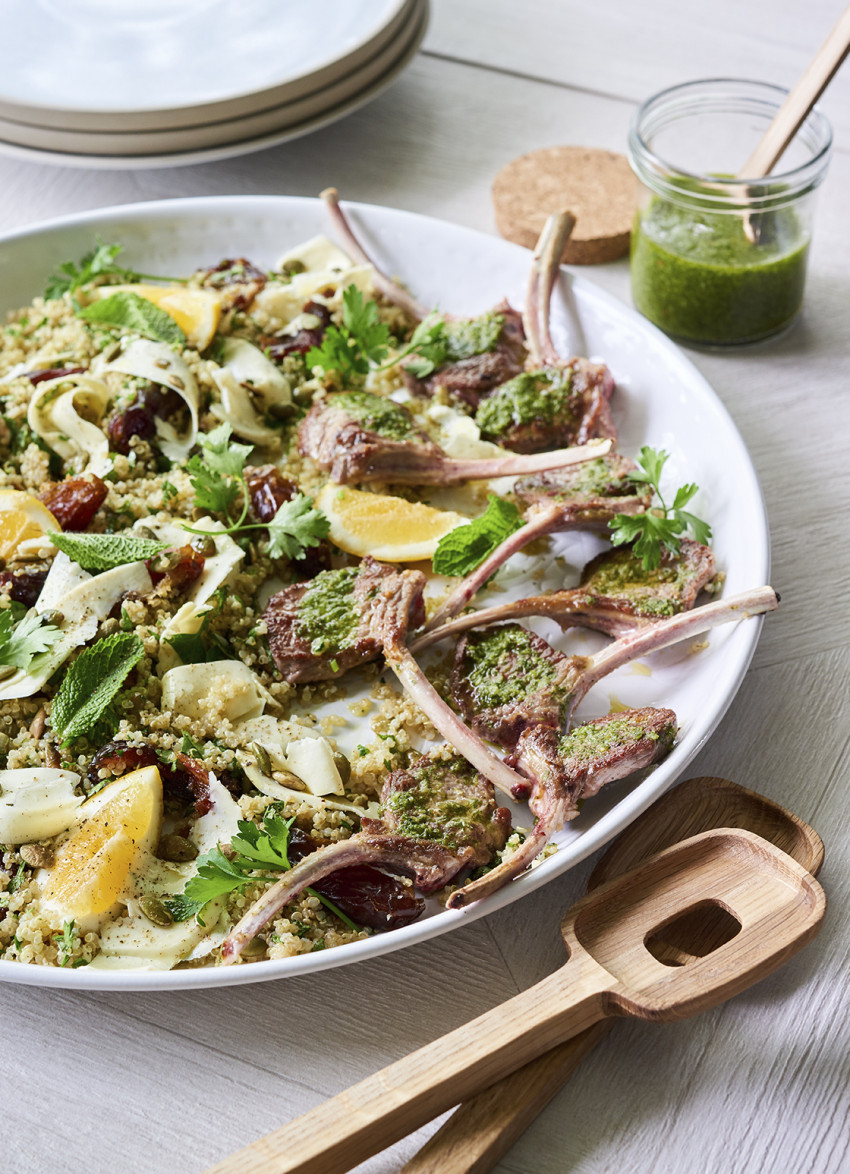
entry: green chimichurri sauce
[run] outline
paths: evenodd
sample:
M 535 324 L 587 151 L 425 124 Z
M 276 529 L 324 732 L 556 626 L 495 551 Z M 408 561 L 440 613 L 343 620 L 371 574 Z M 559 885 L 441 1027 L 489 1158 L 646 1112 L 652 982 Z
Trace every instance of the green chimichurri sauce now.
M 756 214 L 752 221 L 759 236 L 755 243 L 747 237 L 742 214 L 710 212 L 683 206 L 656 197 L 637 216 L 631 239 L 631 277 L 633 300 L 638 310 L 673 338 L 711 345 L 725 345 L 755 341 L 780 331 L 793 320 L 802 303 L 809 241 L 794 211 L 788 208 Z
M 402 406 L 391 400 L 363 391 L 343 392 L 333 397 L 332 402 L 333 406 L 342 408 L 365 429 L 388 439 L 399 440 L 406 440 L 416 436 L 416 427 L 408 411 Z
M 480 354 L 491 352 L 496 348 L 504 322 L 504 316 L 492 311 L 477 318 L 465 320 L 447 321 L 445 325 L 445 334 L 447 346 L 446 360 L 451 363 Z
M 467 644 L 466 657 L 469 668 L 467 679 L 477 705 L 484 709 L 495 708 L 520 701 L 552 684 L 556 676 L 556 666 L 535 649 L 528 632 L 517 625 L 506 625 L 475 635 Z
M 574 413 L 571 398 L 572 373 L 570 369 L 545 368 L 532 372 L 525 372 L 507 381 L 481 402 L 474 419 L 484 436 L 497 439 L 512 428 L 540 421 L 548 423 L 570 417 Z
M 340 652 L 350 644 L 358 625 L 358 614 L 354 602 L 354 592 L 358 568 L 342 568 L 320 572 L 302 597 L 298 607 L 297 636 L 311 642 L 311 651 L 316 654 Z

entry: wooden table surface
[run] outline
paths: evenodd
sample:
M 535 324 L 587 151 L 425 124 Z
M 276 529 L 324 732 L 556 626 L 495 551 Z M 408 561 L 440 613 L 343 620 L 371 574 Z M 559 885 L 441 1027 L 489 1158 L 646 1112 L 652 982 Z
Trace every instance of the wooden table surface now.
M 773 583 L 783 596 L 781 610 L 766 623 L 753 664 L 730 711 L 688 773 L 723 775 L 766 793 L 813 823 L 826 841 L 825 885 L 831 906 L 820 938 L 778 973 L 719 1010 L 675 1026 L 619 1024 L 497 1169 L 504 1174 L 649 1174 L 658 1170 L 728 1172 L 846 1172 L 850 1097 L 850 1022 L 846 1001 L 850 957 L 848 795 L 850 609 L 846 608 L 850 334 L 850 64 L 822 102 L 837 135 L 830 175 L 821 191 L 803 318 L 786 338 L 732 355 L 691 355 L 730 410 L 752 454 L 768 502 L 773 548 Z M 1 992 L 2 1171 L 12 1174 L 192 1174 L 349 1084 L 532 984 L 562 961 L 558 916 L 583 889 L 591 860 L 520 902 L 453 934 L 370 962 L 292 980 L 211 991 L 150 994 L 76 994 L 7 985 Z M 494 232 L 489 186 L 500 165 L 530 148 L 565 143 L 623 150 L 635 102 L 669 84 L 702 77 L 742 76 L 791 85 L 840 13 L 840 1 L 649 0 L 570 5 L 552 0 L 434 0 L 431 25 L 422 51 L 399 81 L 373 103 L 333 127 L 289 145 L 212 165 L 132 172 L 59 169 L 0 157 L 0 232 L 84 208 L 175 196 L 247 193 L 314 194 L 332 182 L 350 199 L 399 206 Z M 395 1172 L 431 1131 L 426 1129 L 361 1167 L 370 1174 Z M 624 301 L 629 300 L 626 262 L 584 271 Z

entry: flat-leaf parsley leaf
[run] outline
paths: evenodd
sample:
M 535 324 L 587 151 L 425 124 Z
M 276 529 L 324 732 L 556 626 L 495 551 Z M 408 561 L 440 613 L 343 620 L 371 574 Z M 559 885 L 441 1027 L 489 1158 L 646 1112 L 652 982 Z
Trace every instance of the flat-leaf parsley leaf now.
M 320 347 L 312 347 L 306 354 L 305 361 L 308 368 L 318 367 L 325 371 L 335 370 L 341 375 L 367 375 L 371 363 L 380 364 L 387 355 L 390 333 L 388 326 L 380 321 L 377 304 L 373 301 L 364 299 L 363 293 L 352 283 L 344 290 L 342 320 L 341 325 L 331 324 L 326 328 Z
M 642 468 L 628 474 L 630 480 L 651 486 L 660 503 L 660 507 L 653 507 L 647 512 L 634 515 L 617 514 L 610 523 L 610 540 L 614 546 L 632 543 L 635 555 L 640 558 L 644 570 L 654 570 L 660 564 L 663 548 L 677 555 L 680 548 L 679 536 L 690 529 L 698 543 L 709 544 L 712 535 L 710 526 L 693 514 L 683 509 L 698 491 L 698 485 L 691 483 L 677 489 L 672 504 L 667 505 L 660 491 L 660 480 L 663 468 L 670 455 L 664 450 L 655 450 L 646 445 L 640 451 L 639 462 Z

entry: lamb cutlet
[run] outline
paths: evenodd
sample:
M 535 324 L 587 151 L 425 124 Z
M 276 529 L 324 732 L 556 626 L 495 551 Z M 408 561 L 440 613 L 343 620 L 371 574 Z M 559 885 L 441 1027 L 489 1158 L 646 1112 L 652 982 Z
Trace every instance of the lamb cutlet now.
M 555 620 L 563 630 L 576 625 L 600 631 L 615 638 L 635 629 L 692 608 L 699 594 L 715 576 L 716 564 L 711 548 L 684 537 L 678 555 L 664 549 L 658 568 L 647 571 L 628 545 L 603 552 L 586 565 L 582 572 L 579 586 L 464 613 L 411 641 L 411 651 L 416 654 L 433 644 L 454 636 L 468 629 L 531 616 L 541 616 Z
M 312 459 L 339 484 L 377 481 L 413 485 L 436 484 L 442 485 L 462 481 L 528 474 L 562 467 L 593 459 L 607 452 L 611 442 L 606 441 L 529 456 L 507 456 L 490 459 L 456 460 L 450 458 L 419 428 L 407 408 L 386 398 L 359 391 L 331 395 L 313 407 L 299 426 L 298 437 L 299 451 Z
M 413 395 L 432 396 L 442 387 L 457 404 L 473 413 L 490 392 L 522 374 L 527 356 L 522 316 L 505 301 L 490 311 L 474 319 L 444 319 L 444 332 L 447 345 L 447 360 L 429 375 L 421 378 L 404 368 L 404 382 Z
M 652 491 L 631 481 L 630 475 L 637 467 L 632 461 L 618 453 L 609 453 L 570 469 L 566 468 L 540 476 L 523 478 L 517 482 L 515 490 L 520 500 L 528 506 L 525 525 L 510 535 L 476 568 L 460 581 L 428 621 L 424 632 L 430 632 L 444 624 L 468 605 L 478 591 L 506 561 L 531 542 L 545 535 L 577 529 L 606 532 L 609 524 L 617 514 L 639 514 L 648 509 L 652 499 Z
M 459 908 L 487 896 L 524 871 L 541 852 L 553 833 L 578 814 L 582 802 L 597 793 L 604 784 L 623 779 L 637 771 L 660 762 L 672 749 L 677 730 L 676 714 L 670 709 L 640 708 L 615 713 L 583 723 L 567 734 L 550 725 L 529 726 L 521 735 L 514 756 L 515 762 L 534 780 L 528 805 L 535 817 L 535 825 L 521 845 L 496 868 L 449 896 L 448 907 Z
M 482 396 L 523 371 L 526 357 L 523 317 L 505 301 L 486 314 L 471 319 L 444 318 L 447 349 L 446 361 L 428 376 L 421 378 L 404 369 L 404 381 L 415 395 L 431 396 L 442 386 L 466 410 L 475 412 Z M 382 272 L 364 250 L 340 205 L 337 189 L 328 189 L 320 194 L 327 206 L 339 237 L 350 256 L 362 264 L 370 264 L 375 272 L 375 287 L 386 300 L 397 306 L 416 322 L 422 321 L 429 314 L 405 289 Z
M 270 651 L 276 666 L 289 683 L 333 679 L 349 669 L 377 658 L 382 652 L 382 632 L 393 632 L 403 640 L 409 627 L 415 628 L 424 618 L 423 593 L 426 581 L 421 571 L 398 571 L 367 556 L 357 567 L 323 571 L 310 582 L 292 584 L 271 597 L 265 612 Z
M 382 790 L 380 819 L 363 818 L 360 831 L 349 839 L 325 846 L 301 861 L 257 900 L 227 937 L 222 948 L 222 962 L 233 963 L 247 943 L 271 921 L 282 908 L 309 887 L 341 869 L 371 864 L 412 879 L 416 889 L 425 894 L 437 891 L 461 875 L 489 862 L 503 849 L 510 831 L 511 819 L 508 809 L 496 806 L 492 785 L 459 755 L 442 758 L 427 754 L 408 766 L 387 775 Z
M 689 612 L 660 619 L 648 626 L 629 633 L 593 655 L 565 657 L 553 650 L 551 660 L 557 665 L 552 681 L 558 693 L 549 700 L 538 694 L 528 712 L 520 709 L 513 718 L 515 728 L 522 728 L 525 716 L 531 722 L 542 713 L 556 712 L 567 730 L 576 707 L 588 691 L 607 674 L 639 657 L 693 637 L 721 624 L 740 621 L 777 608 L 779 600 L 772 588 L 765 586 L 706 605 Z M 471 762 L 496 786 L 514 798 L 527 798 L 531 788 L 529 779 L 497 755 L 438 694 L 410 650 L 391 632 L 384 632 L 383 640 L 385 658 L 407 693 L 451 746 Z M 494 689 L 498 689 L 499 661 L 494 654 L 491 668 Z M 481 642 L 498 640 L 499 628 L 491 628 L 480 636 Z M 534 684 L 541 690 L 548 688 L 541 672 Z M 457 698 L 463 705 L 463 694 Z

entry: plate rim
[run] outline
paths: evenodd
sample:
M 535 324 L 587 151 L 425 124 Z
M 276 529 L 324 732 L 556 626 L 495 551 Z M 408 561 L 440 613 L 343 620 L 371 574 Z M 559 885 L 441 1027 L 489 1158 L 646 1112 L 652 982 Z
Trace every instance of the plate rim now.
M 730 630 L 728 650 L 719 667 L 723 697 L 710 720 L 694 723 L 676 745 L 675 762 L 668 758 L 573 843 L 568 857 L 563 849 L 484 901 L 459 910 L 445 910 L 432 918 L 326 952 L 238 966 L 161 971 L 62 969 L 0 959 L 0 981 L 65 990 L 133 991 L 194 989 L 279 980 L 365 961 L 421 943 L 503 909 L 571 869 L 618 834 L 675 783 L 718 726 L 737 693 L 754 655 L 764 619 L 760 615 Z M 322 202 L 313 196 L 220 195 L 170 199 L 109 206 L 53 218 L 0 234 L 0 254 L 7 244 L 47 235 L 55 231 L 117 219 L 135 222 L 165 220 L 177 213 L 185 219 L 216 212 L 232 216 L 242 210 L 264 217 L 298 206 L 315 210 Z M 751 456 L 730 413 L 708 381 L 681 348 L 629 306 L 580 273 L 562 266 L 561 274 L 573 291 L 612 312 L 614 318 L 638 325 L 700 389 L 704 400 L 728 431 L 749 484 L 749 500 L 762 525 L 752 537 L 755 562 L 762 568 L 764 584 L 770 578 L 770 540 L 765 500 Z M 413 222 L 430 229 L 470 234 L 492 247 L 529 257 L 529 251 L 496 235 L 431 216 L 382 205 L 345 201 L 346 209 L 356 216 L 401 226 Z
M 73 121 L 86 120 L 89 115 L 96 120 L 124 115 L 131 121 L 151 116 L 192 111 L 196 109 L 214 109 L 255 99 L 262 100 L 264 95 L 282 93 L 292 89 L 299 91 L 307 83 L 320 79 L 320 84 L 342 66 L 355 67 L 351 62 L 358 63 L 364 53 L 368 53 L 374 41 L 381 41 L 383 35 L 397 23 L 405 10 L 411 6 L 413 0 L 383 0 L 389 10 L 383 16 L 372 21 L 362 37 L 346 50 L 340 50 L 336 56 L 325 55 L 315 66 L 259 89 L 234 90 L 229 97 L 221 97 L 200 103 L 188 102 L 165 106 L 139 106 L 116 110 L 111 107 L 88 107 L 69 104 L 54 106 L 23 102 L 0 94 L 0 106 L 28 114 L 29 120 L 51 113 L 58 119 L 69 118 Z

